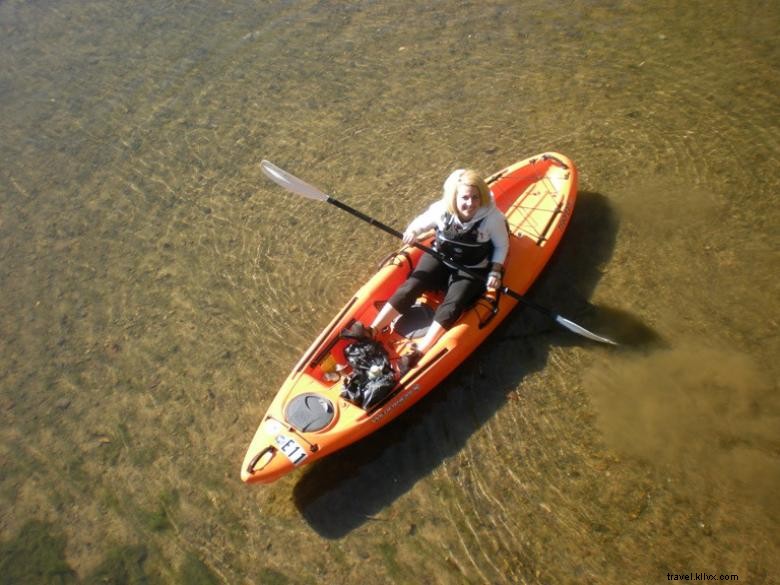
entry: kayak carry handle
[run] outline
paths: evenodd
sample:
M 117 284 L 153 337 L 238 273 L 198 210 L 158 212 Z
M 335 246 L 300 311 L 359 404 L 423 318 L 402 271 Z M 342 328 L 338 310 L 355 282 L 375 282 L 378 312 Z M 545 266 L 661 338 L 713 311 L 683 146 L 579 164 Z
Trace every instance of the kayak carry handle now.
M 551 154 L 545 154 L 543 155 L 542 156 L 542 160 L 551 160 L 553 161 L 563 168 L 568 170 L 569 168 L 570 167 L 559 158 Z
M 405 246 L 399 250 L 394 251 L 387 255 L 378 265 L 377 269 L 381 269 L 387 265 L 392 265 L 399 266 L 403 265 L 403 260 L 406 260 L 409 266 L 409 272 L 413 272 L 414 266 L 408 251 L 407 252 L 408 246 Z M 398 263 L 394 262 L 398 257 L 402 257 L 402 260 Z
M 272 455 L 268 459 L 259 469 L 263 469 L 271 460 L 276 450 L 274 446 L 268 446 L 256 455 L 252 459 L 247 466 L 246 471 L 249 474 L 253 474 L 257 471 L 256 467 L 259 461 L 266 455 L 270 453 Z

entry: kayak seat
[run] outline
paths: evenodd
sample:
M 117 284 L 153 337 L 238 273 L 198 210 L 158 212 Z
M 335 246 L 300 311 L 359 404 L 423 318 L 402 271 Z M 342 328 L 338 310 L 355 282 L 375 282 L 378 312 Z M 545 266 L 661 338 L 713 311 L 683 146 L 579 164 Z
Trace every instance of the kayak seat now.
M 434 315 L 434 310 L 426 303 L 418 303 L 414 305 L 396 320 L 394 327 L 395 332 L 408 339 L 415 339 L 423 337 L 432 323 Z

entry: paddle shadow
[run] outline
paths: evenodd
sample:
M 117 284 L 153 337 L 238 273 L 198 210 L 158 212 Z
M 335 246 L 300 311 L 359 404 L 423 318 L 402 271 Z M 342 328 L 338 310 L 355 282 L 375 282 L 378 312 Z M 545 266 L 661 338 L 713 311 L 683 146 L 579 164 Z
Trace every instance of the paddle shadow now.
M 484 344 L 441 385 L 399 418 L 370 436 L 347 448 L 313 464 L 304 473 L 293 489 L 294 504 L 318 535 L 331 539 L 340 538 L 367 522 L 383 522 L 382 511 L 449 458 L 461 451 L 473 433 L 493 417 L 524 377 L 545 367 L 550 346 L 591 343 L 550 323 L 549 319 L 531 310 L 517 308 Z M 570 226 L 551 262 L 529 296 L 567 316 L 593 316 L 597 313 L 587 301 L 613 251 L 618 224 L 607 198 L 597 193 L 580 192 Z
M 590 330 L 614 340 L 619 344 L 619 351 L 632 351 L 653 349 L 666 346 L 665 340 L 639 317 L 625 310 L 603 305 L 595 305 L 589 302 L 603 273 L 607 268 L 612 257 L 617 231 L 617 220 L 605 196 L 594 192 L 580 191 L 571 223 L 557 251 L 529 293 L 530 297 Z M 566 331 L 545 317 L 538 315 L 536 321 L 542 329 L 548 330 L 556 336 L 555 345 L 570 345 L 583 343 L 581 338 Z

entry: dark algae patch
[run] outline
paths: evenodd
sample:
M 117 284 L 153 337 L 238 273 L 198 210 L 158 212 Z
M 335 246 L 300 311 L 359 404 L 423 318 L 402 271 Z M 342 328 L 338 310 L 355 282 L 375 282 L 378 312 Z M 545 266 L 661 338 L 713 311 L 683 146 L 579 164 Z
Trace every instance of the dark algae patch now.
M 160 583 L 178 583 L 190 585 L 218 585 L 222 582 L 197 555 L 191 552 L 186 553 L 176 572 L 167 578 L 155 570 L 149 561 L 150 551 L 145 545 L 124 545 L 109 549 L 104 559 L 88 574 L 80 578 L 66 559 L 65 552 L 67 540 L 64 534 L 56 525 L 39 521 L 31 521 L 23 526 L 15 537 L 0 544 L 0 585 L 150 585 Z M 262 583 L 284 584 L 289 582 L 286 576 L 269 569 L 261 569 Z
M 112 550 L 94 572 L 85 579 L 84 583 L 95 584 L 128 585 L 145 585 L 160 582 L 159 578 L 148 573 L 145 565 L 148 555 L 146 547 L 139 545 L 120 547 Z
M 217 576 L 194 554 L 189 553 L 180 567 L 179 582 L 188 585 L 218 585 L 221 583 Z
M 155 532 L 160 532 L 172 527 L 171 512 L 178 503 L 178 493 L 175 491 L 160 494 L 154 508 L 143 512 L 143 520 L 145 526 Z
M 259 582 L 268 584 L 269 585 L 290 585 L 291 583 L 290 579 L 285 574 L 270 568 L 262 568 L 259 572 Z
M 74 583 L 78 583 L 75 573 L 65 559 L 66 538 L 54 525 L 32 520 L 23 526 L 15 538 L 0 545 L 0 585 L 40 584 L 60 585 Z

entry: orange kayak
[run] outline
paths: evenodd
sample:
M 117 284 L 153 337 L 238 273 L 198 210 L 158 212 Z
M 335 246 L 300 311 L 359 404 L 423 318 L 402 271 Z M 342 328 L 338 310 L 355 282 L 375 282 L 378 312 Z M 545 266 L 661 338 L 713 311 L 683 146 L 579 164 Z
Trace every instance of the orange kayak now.
M 342 397 L 344 378 L 350 371 L 344 351 L 354 340 L 342 337 L 342 332 L 356 322 L 370 324 L 381 306 L 406 279 L 423 253 L 415 247 L 403 247 L 390 257 L 371 279 L 357 291 L 305 353 L 281 387 L 264 416 L 249 446 L 241 468 L 241 479 L 248 483 L 270 483 L 304 465 L 326 456 L 372 433 L 404 412 L 432 390 L 474 351 L 514 308 L 518 301 L 505 293 L 494 300 L 486 296 L 465 312 L 412 369 L 403 374 L 396 372 L 397 381 L 387 397 L 368 409 Z M 545 153 L 516 163 L 487 178 L 497 206 L 506 216 L 510 234 L 510 248 L 505 264 L 504 286 L 522 295 L 530 288 L 550 258 L 568 225 L 577 194 L 577 171 L 569 158 L 557 153 Z M 410 337 L 421 335 L 419 328 L 397 326 L 378 337 L 391 363 L 396 363 Z M 442 298 L 440 293 L 428 293 L 419 298 L 414 310 L 424 324 Z

